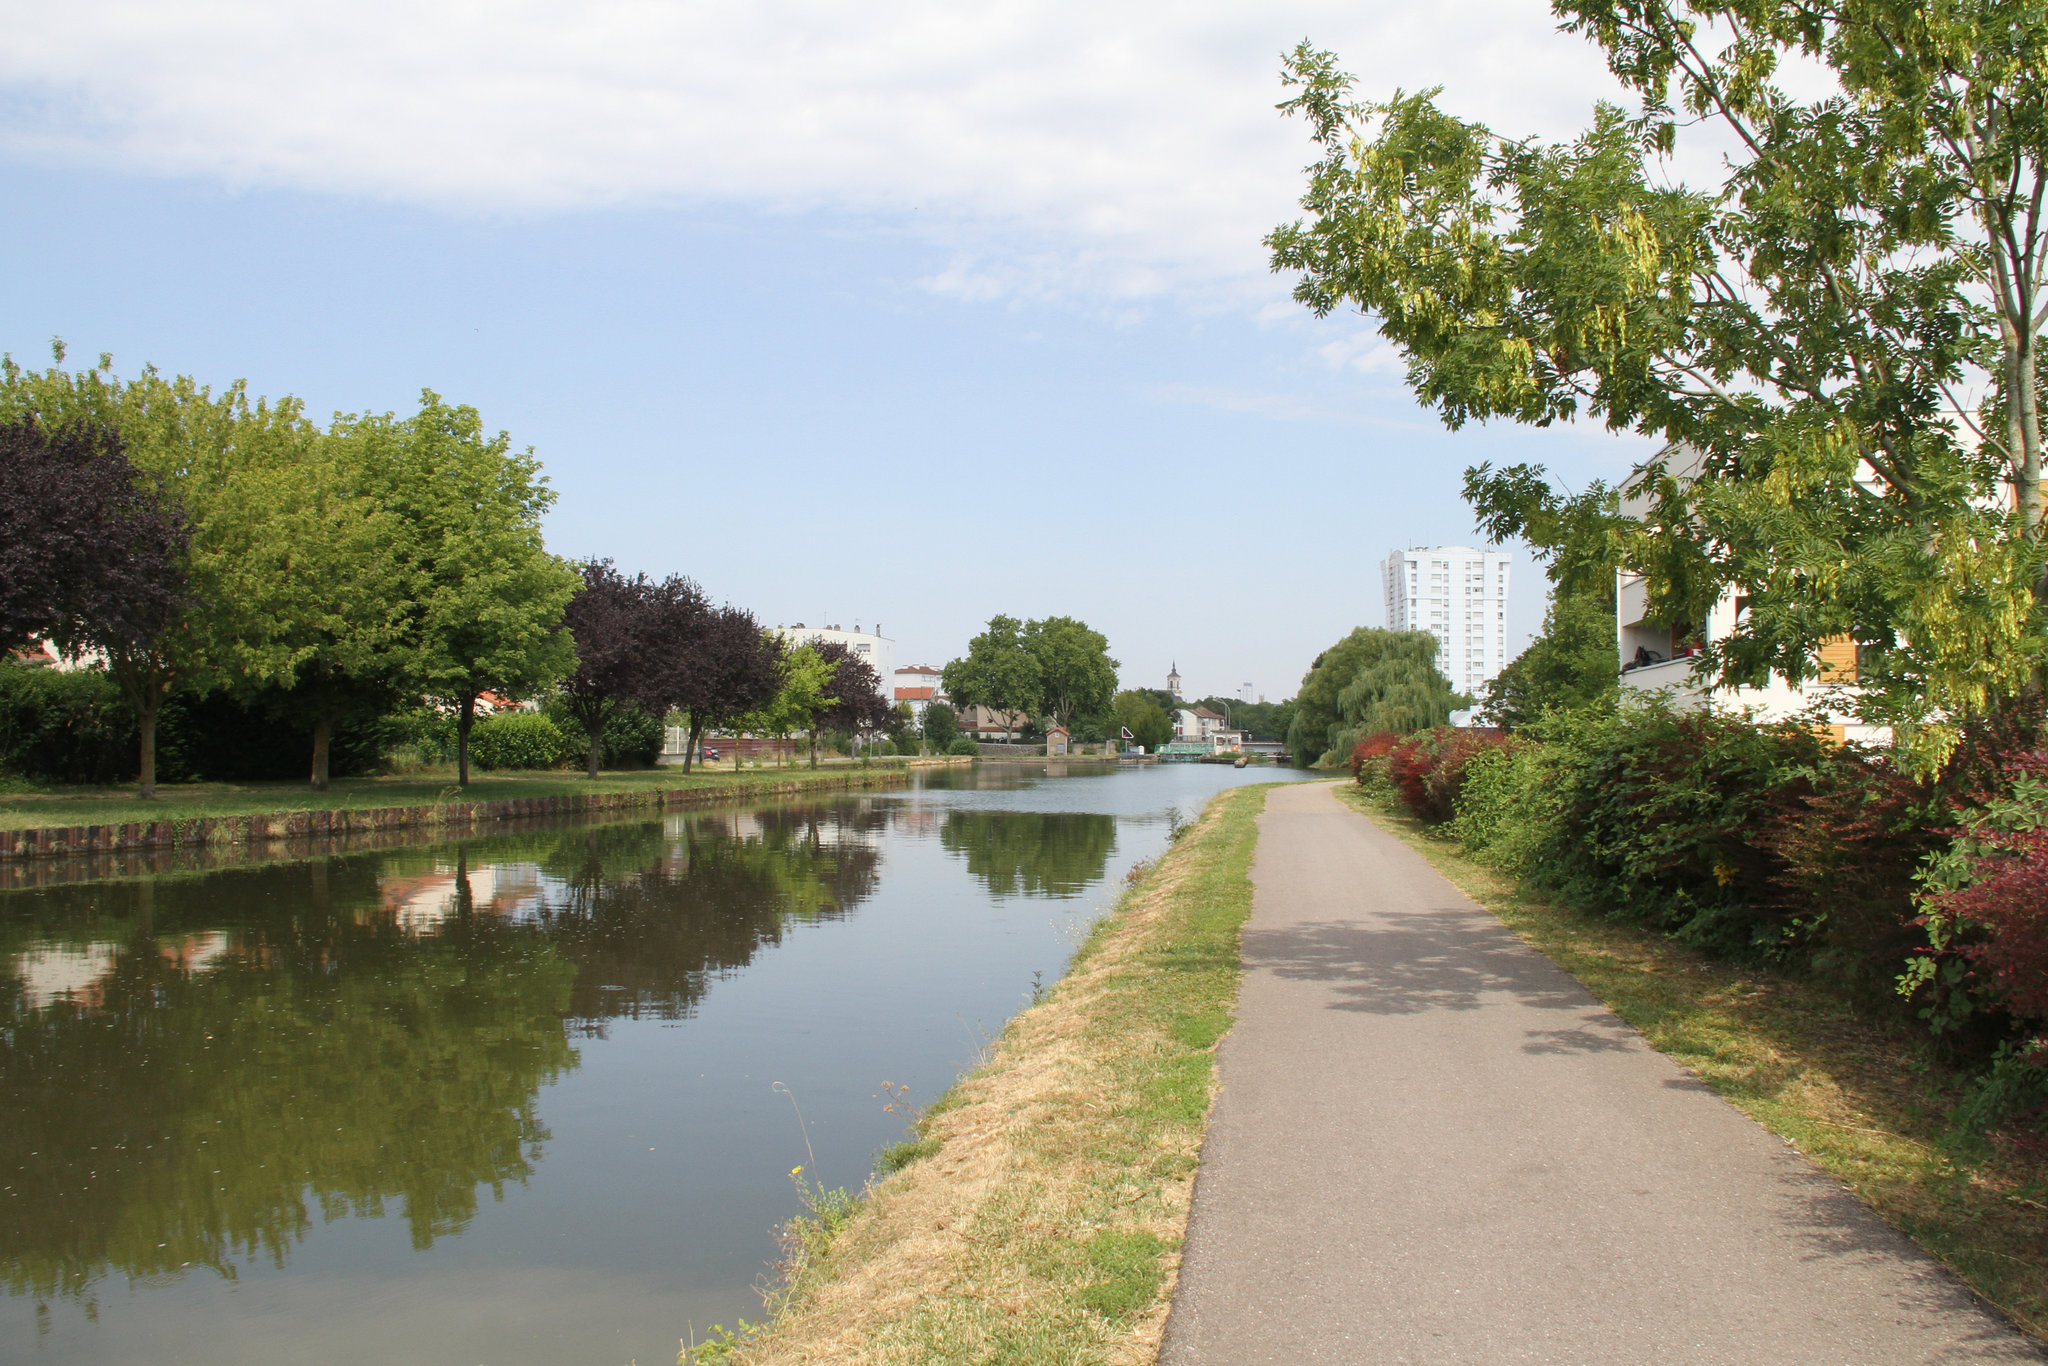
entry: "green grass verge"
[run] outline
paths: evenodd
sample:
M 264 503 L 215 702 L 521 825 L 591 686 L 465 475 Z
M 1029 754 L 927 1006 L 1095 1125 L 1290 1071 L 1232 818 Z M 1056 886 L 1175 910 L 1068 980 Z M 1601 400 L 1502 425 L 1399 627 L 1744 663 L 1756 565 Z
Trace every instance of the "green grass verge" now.
M 1923 1031 L 1848 999 L 1824 982 L 1703 956 L 1641 927 L 1576 912 L 1525 895 L 1512 879 L 1461 854 L 1454 843 L 1408 815 L 1380 808 L 1349 782 L 1337 786 L 1343 799 L 1417 850 L 1453 883 L 1576 979 L 1657 1047 L 1772 1132 L 1788 1140 L 2030 1332 L 2048 1335 L 2048 1160 L 1958 1148 L 1946 1119 L 1966 1078 L 1941 1064 Z
M 820 1239 L 818 1220 L 799 1220 L 784 1243 L 791 1255 L 771 1325 L 736 1336 L 722 1332 L 685 1358 L 700 1362 L 1051 1366 L 1152 1361 L 1165 1317 L 1214 1085 L 1215 1046 L 1229 1026 L 1240 977 L 1239 934 L 1251 908 L 1250 869 L 1265 786 L 1222 793 L 1096 926 L 1063 979 L 1005 1029 L 987 1062 L 924 1113 L 913 1138 L 885 1152 L 877 1167 L 897 1167 L 829 1240 Z
M 315 792 L 304 782 L 160 784 L 156 801 L 140 801 L 135 784 L 0 793 L 0 829 L 108 824 L 319 810 L 360 809 L 561 796 L 730 787 L 737 795 L 767 783 L 840 779 L 853 766 L 842 762 L 814 771 L 806 767 L 695 770 L 687 776 L 678 768 L 602 772 L 596 781 L 572 771 L 474 772 L 467 788 L 457 786 L 452 768 L 415 775 L 335 780 L 326 792 Z M 872 767 L 901 766 L 905 760 L 873 759 Z

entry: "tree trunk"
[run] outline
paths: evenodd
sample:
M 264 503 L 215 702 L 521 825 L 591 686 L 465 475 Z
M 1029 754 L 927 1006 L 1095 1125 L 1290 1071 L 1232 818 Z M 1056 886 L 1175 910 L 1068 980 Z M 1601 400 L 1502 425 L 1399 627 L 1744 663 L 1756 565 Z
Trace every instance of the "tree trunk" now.
M 331 744 L 335 723 L 332 716 L 323 716 L 316 719 L 314 726 L 310 781 L 313 790 L 323 792 L 329 789 Z
M 139 738 L 139 794 L 142 801 L 154 800 L 156 795 L 156 730 L 161 698 L 152 691 L 145 695 L 141 705 L 137 706 Z
M 701 745 L 701 741 L 704 725 L 693 712 L 686 735 L 683 770 L 686 775 L 691 772 L 694 755 Z
M 602 745 L 602 727 L 594 729 L 589 741 L 587 775 L 590 780 L 597 780 L 599 773 Z
M 814 770 L 819 767 L 819 733 L 817 728 L 813 727 L 809 733 L 809 767 Z
M 458 715 L 458 785 L 465 788 L 469 782 L 469 740 L 475 717 L 476 694 L 465 692 L 461 698 Z

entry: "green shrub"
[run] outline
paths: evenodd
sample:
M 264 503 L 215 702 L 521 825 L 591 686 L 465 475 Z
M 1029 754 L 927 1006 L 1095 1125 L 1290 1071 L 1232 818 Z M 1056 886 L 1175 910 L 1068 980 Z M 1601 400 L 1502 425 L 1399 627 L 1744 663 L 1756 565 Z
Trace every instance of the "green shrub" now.
M 978 756 L 979 750 L 976 742 L 964 736 L 958 736 L 949 743 L 944 752 L 950 756 L 960 756 L 973 757 Z
M 606 721 L 601 743 L 600 766 L 607 769 L 647 768 L 654 765 L 662 750 L 665 740 L 662 721 L 635 704 L 627 703 L 616 708 Z M 561 696 L 556 693 L 543 704 L 541 714 L 554 723 L 565 737 L 569 759 L 580 763 L 587 760 L 588 738 L 581 725 L 569 712 Z
M 0 665 L 0 771 L 45 782 L 107 784 L 133 779 L 138 762 L 136 721 L 113 679 L 96 670 L 64 671 L 9 661 Z
M 1555 713 L 1527 728 L 1542 750 L 1535 771 L 1521 776 L 1542 799 L 1526 833 L 1510 837 L 1519 840 L 1518 867 L 1523 876 L 1577 906 L 1667 930 L 1692 945 L 1722 952 L 1776 952 L 1805 937 L 1810 926 L 1783 903 L 1784 860 L 1767 837 L 1814 793 L 1834 751 L 1810 728 L 1792 724 L 1757 725 L 1745 717 L 1678 711 L 1659 698 L 1613 710 Z M 1489 803 L 1501 798 L 1498 786 L 1487 789 Z M 1496 828 L 1505 813 L 1490 807 Z M 1487 819 L 1475 806 L 1472 821 Z
M 524 712 L 506 712 L 480 719 L 472 728 L 469 747 L 471 763 L 481 768 L 493 770 L 543 769 L 559 766 L 575 756 L 575 747 L 559 726 L 543 714 Z

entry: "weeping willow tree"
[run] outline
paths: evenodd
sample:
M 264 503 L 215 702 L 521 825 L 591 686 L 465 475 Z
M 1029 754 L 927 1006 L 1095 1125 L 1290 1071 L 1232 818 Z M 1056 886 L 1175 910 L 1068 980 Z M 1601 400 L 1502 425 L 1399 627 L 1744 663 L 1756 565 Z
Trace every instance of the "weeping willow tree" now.
M 1377 628 L 1359 628 L 1318 657 L 1304 678 L 1287 744 L 1297 760 L 1320 764 L 1340 761 L 1361 738 L 1378 733 L 1407 734 L 1447 723 L 1453 711 L 1472 705 L 1435 666 L 1439 643 L 1429 632 L 1400 632 Z

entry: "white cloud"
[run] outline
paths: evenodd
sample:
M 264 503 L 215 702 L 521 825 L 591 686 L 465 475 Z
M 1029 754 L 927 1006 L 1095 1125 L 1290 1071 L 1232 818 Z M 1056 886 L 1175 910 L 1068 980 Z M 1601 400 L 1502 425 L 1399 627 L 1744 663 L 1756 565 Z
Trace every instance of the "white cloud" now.
M 959 255 L 926 286 L 970 298 L 1051 293 L 1267 302 L 1280 284 L 1266 275 L 1261 235 L 1290 215 L 1311 148 L 1301 127 L 1276 115 L 1278 53 L 1305 35 L 1344 54 L 1366 94 L 1443 83 L 1454 106 L 1512 130 L 1556 134 L 1578 127 L 1609 79 L 1586 43 L 1558 34 L 1542 0 L 1470 0 L 1382 9 L 1324 0 L 1255 6 L 1206 0 L 1166 6 L 1069 0 L 962 5 L 941 0 L 773 0 L 743 5 L 692 0 L 512 0 L 355 0 L 345 5 L 264 0 L 8 0 L 0 68 L 0 149 L 22 156 L 477 211 L 541 212 L 629 204 L 741 204 L 770 211 L 845 211 L 913 222 Z

